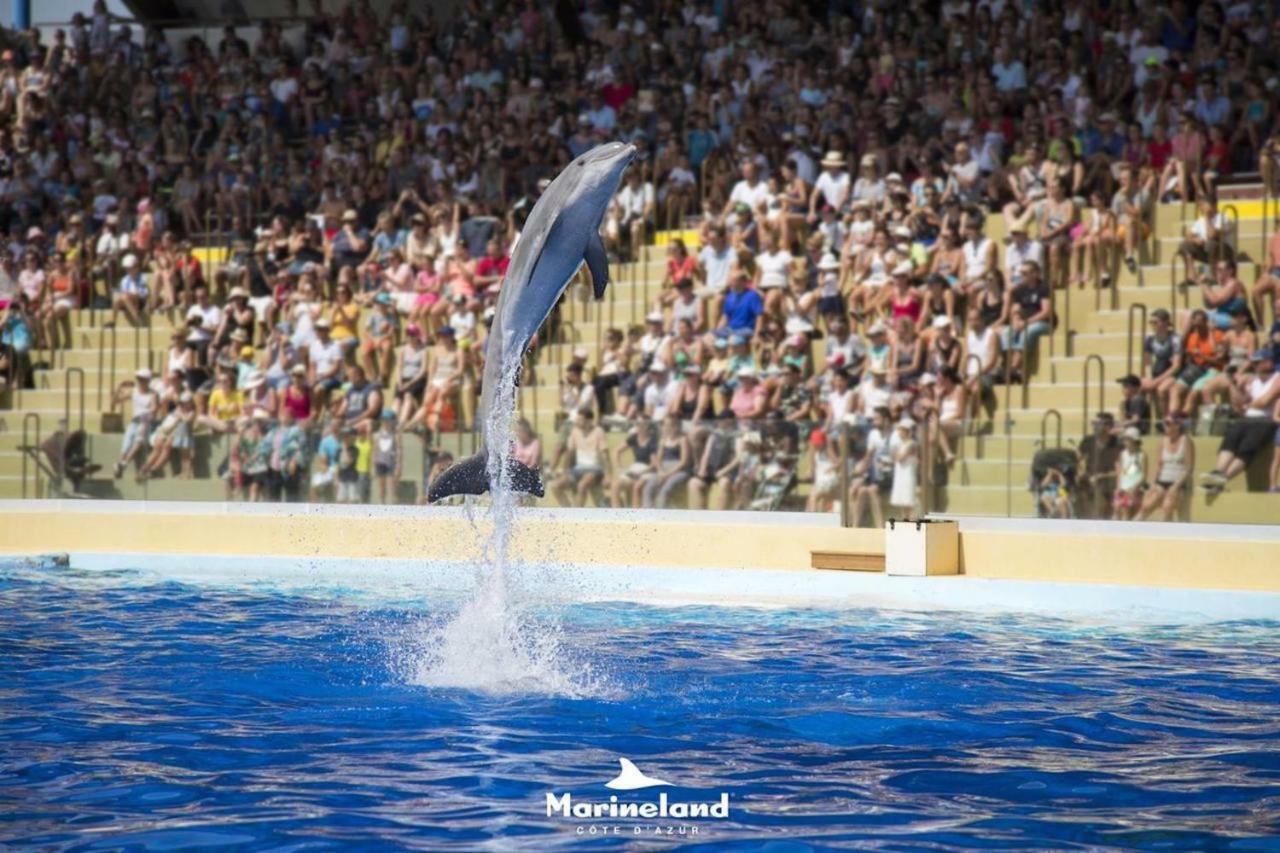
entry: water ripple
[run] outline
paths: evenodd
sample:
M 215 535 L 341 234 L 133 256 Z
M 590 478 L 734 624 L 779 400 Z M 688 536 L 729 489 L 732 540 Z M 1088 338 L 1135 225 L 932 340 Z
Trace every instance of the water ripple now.
M 1267 622 L 1151 627 L 1129 631 L 1043 619 L 856 611 L 833 613 L 590 605 L 558 610 L 558 646 L 604 690 L 495 695 L 417 683 L 412 632 L 445 614 L 336 599 L 136 581 L 128 572 L 96 576 L 0 568 L 0 841 L 23 846 L 93 850 L 251 847 L 300 849 L 363 846 L 554 848 L 580 844 L 576 823 L 545 817 L 545 794 L 565 790 L 600 800 L 623 755 L 695 799 L 730 792 L 733 814 L 688 840 L 784 850 L 831 845 L 892 849 L 1156 847 L 1179 849 L 1275 847 L 1280 811 L 1280 633 Z M 599 843 L 631 844 L 630 832 Z

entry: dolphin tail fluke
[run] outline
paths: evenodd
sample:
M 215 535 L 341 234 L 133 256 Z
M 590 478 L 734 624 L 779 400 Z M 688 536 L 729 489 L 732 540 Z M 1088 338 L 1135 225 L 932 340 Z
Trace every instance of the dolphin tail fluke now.
M 453 495 L 479 495 L 490 491 L 487 454 L 481 452 L 458 462 L 446 470 L 430 485 L 428 500 L 433 503 Z M 522 464 L 514 460 L 509 460 L 510 480 L 512 490 L 518 493 L 544 497 L 545 491 L 538 470 Z

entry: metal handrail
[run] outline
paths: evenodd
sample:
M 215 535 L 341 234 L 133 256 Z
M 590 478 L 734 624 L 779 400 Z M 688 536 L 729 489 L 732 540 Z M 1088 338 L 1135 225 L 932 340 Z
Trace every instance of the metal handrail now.
M 1049 288 L 1051 312 L 1051 316 L 1055 324 L 1059 317 L 1058 308 L 1057 288 L 1053 285 L 1053 280 L 1049 278 Z M 1048 336 L 1048 353 L 1051 360 L 1056 356 L 1056 345 L 1055 340 L 1057 336 L 1057 329 L 1052 327 Z M 1068 285 L 1067 294 L 1064 298 L 1068 306 L 1070 301 L 1069 296 L 1070 288 Z M 1069 321 L 1062 323 L 1065 331 L 1069 326 Z M 1067 318 L 1069 318 L 1069 306 L 1067 309 Z
M 64 421 L 69 431 L 71 427 L 71 380 L 73 376 L 77 378 L 78 392 L 78 429 L 83 431 L 85 424 L 85 372 L 83 368 L 77 367 L 70 367 L 64 369 Z
M 12 407 L 18 409 L 22 409 L 23 387 L 27 378 L 23 377 L 19 380 L 18 362 L 20 354 L 16 350 L 12 350 L 7 361 L 7 386 L 10 392 Z
M 640 223 L 638 246 L 634 260 L 638 269 L 645 265 L 645 250 L 647 243 L 648 236 L 646 232 L 646 225 L 643 219 Z M 643 304 L 647 313 L 650 302 L 650 277 L 646 270 L 642 277 L 643 283 Z
M 1271 205 L 1271 190 L 1269 182 L 1264 177 L 1263 184 L 1262 213 L 1262 250 L 1263 256 L 1260 269 L 1265 269 L 1267 261 L 1268 245 L 1268 232 L 1270 220 L 1268 215 Z M 1258 318 L 1261 323 L 1263 318 Z
M 1047 432 L 1048 420 L 1052 416 L 1055 422 L 1055 448 L 1060 448 L 1062 444 L 1063 420 L 1061 413 L 1056 408 L 1051 408 L 1046 411 L 1042 417 L 1040 426 L 1041 440 L 1041 448 L 1047 448 Z
M 849 470 L 849 451 L 847 431 L 843 423 L 839 423 L 836 428 L 835 439 L 838 443 L 838 465 L 840 496 L 840 525 L 845 528 L 852 527 L 852 509 L 849 498 L 850 485 Z
M 1073 356 L 1073 339 L 1071 327 L 1071 314 L 1072 290 L 1068 282 L 1068 286 L 1064 290 L 1064 315 L 1063 320 L 1064 352 L 1067 357 Z M 1051 329 L 1050 338 L 1052 342 L 1053 334 L 1053 330 Z M 1054 319 L 1057 319 L 1055 311 Z M 1053 351 L 1051 346 L 1051 357 Z
M 1008 360 L 1005 366 L 1005 374 L 1004 427 L 1006 443 L 1006 517 L 1012 517 L 1012 492 L 1013 488 L 1012 469 L 1013 456 L 1012 451 L 1012 429 L 1014 423 L 1011 412 L 1011 378 Z
M 639 321 L 637 315 L 636 297 L 639 290 L 640 284 L 639 278 L 640 272 L 640 264 L 637 260 L 633 259 L 630 263 L 630 287 L 629 291 L 630 303 L 630 325 L 635 326 Z
M 33 412 L 28 412 L 23 416 L 22 437 L 22 458 L 21 495 L 22 499 L 27 499 L 28 461 L 33 451 L 38 454 L 41 443 L 41 419 L 39 413 Z M 41 468 L 37 461 L 35 468 L 35 491 L 38 498 L 40 492 L 41 474 Z M 35 426 L 35 445 L 31 444 L 29 437 L 29 426 L 33 421 Z
M 1175 254 L 1170 259 L 1169 273 L 1170 275 L 1170 314 L 1176 325 L 1177 321 L 1178 303 L 1177 297 L 1180 284 L 1177 268 L 1180 256 Z M 1189 309 L 1190 298 L 1189 293 L 1184 293 L 1184 303 Z
M 1133 374 L 1134 328 L 1134 320 L 1135 310 L 1140 312 L 1141 318 L 1138 325 L 1139 335 L 1147 326 L 1147 309 L 1144 303 L 1136 302 L 1130 305 L 1128 310 L 1126 350 L 1126 375 Z M 1145 347 L 1139 357 L 1145 362 Z
M 103 411 L 103 376 L 104 360 L 106 356 L 105 337 L 109 332 L 110 338 L 110 370 L 108 387 L 113 395 L 115 388 L 116 362 L 116 326 L 107 324 L 98 327 L 98 358 L 96 382 L 97 409 Z
M 141 338 L 145 328 L 146 338 L 146 368 L 152 369 L 153 346 L 152 323 L 152 315 L 149 311 L 144 313 L 145 326 L 133 326 L 134 336 L 134 370 L 141 369 L 142 365 L 140 357 L 141 351 Z
M 83 368 L 77 367 L 64 368 L 64 409 L 62 422 L 69 437 L 71 430 L 71 379 L 74 375 L 78 380 L 78 397 L 79 405 L 77 429 L 83 432 L 85 425 L 85 372 Z M 60 480 L 65 483 L 67 476 L 67 463 L 66 452 L 59 454 L 59 469 Z
M 966 357 L 962 368 L 963 372 L 961 378 L 967 385 L 970 377 L 969 366 L 976 361 L 976 370 L 972 376 L 981 377 L 982 357 L 975 353 L 970 353 Z M 957 458 L 964 459 L 964 453 L 968 429 L 961 431 L 960 439 L 957 444 L 956 453 Z M 964 416 L 966 425 L 973 424 L 972 420 L 967 411 Z M 981 405 L 980 398 L 977 403 Z M 979 390 L 981 385 L 979 381 Z
M 1221 205 L 1219 210 L 1226 217 L 1228 227 L 1224 228 L 1215 246 L 1215 255 L 1213 259 L 1215 264 L 1222 258 L 1223 246 L 1228 244 L 1228 236 L 1233 235 L 1238 239 L 1239 231 L 1239 210 L 1234 204 Z M 1233 246 L 1233 252 L 1237 250 Z
M 1082 407 L 1083 421 L 1086 426 L 1089 422 L 1090 365 L 1096 362 L 1098 369 L 1098 413 L 1105 411 L 1105 363 L 1101 356 L 1096 353 L 1086 357 L 1083 374 L 1083 403 Z
M 602 353 L 604 334 L 604 326 L 605 304 L 603 297 L 600 299 L 595 299 L 594 294 L 594 282 L 592 282 L 591 303 L 595 316 L 596 335 L 595 356 L 595 363 L 599 365 Z

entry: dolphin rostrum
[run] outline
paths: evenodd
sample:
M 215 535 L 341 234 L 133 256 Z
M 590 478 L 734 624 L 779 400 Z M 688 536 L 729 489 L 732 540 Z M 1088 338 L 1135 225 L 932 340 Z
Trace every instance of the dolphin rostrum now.
M 482 495 L 491 487 L 486 431 L 495 403 L 513 400 L 513 386 L 519 371 L 516 364 L 582 264 L 586 263 L 592 279 L 595 299 L 602 299 L 608 280 L 608 262 L 598 229 L 625 170 L 635 157 L 635 147 L 621 142 L 611 142 L 595 147 L 576 158 L 551 182 L 532 208 L 514 250 L 501 288 L 486 348 L 481 398 L 477 416 L 482 442 L 479 452 L 451 466 L 432 483 L 428 496 L 431 503 L 454 494 Z M 510 459 L 508 465 L 510 488 L 516 492 L 543 496 L 544 490 L 538 471 Z M 498 448 L 506 458 L 508 448 Z

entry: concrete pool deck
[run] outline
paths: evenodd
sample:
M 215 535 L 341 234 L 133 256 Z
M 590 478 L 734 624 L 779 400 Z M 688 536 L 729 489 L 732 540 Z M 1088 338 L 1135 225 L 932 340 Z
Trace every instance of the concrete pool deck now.
M 0 553 L 13 556 L 55 553 L 82 555 L 254 556 L 259 558 L 424 560 L 467 563 L 479 559 L 489 530 L 485 508 L 476 508 L 473 520 L 463 508 L 44 500 L 0 502 Z M 959 517 L 961 578 L 928 578 L 925 583 L 964 583 L 967 578 L 1178 589 L 1226 590 L 1280 593 L 1280 526 L 1132 523 Z M 522 508 L 512 550 L 516 559 L 545 564 L 676 569 L 762 570 L 793 573 L 795 585 L 829 573 L 809 568 L 812 551 L 884 554 L 884 531 L 840 528 L 834 514 L 581 510 Z

